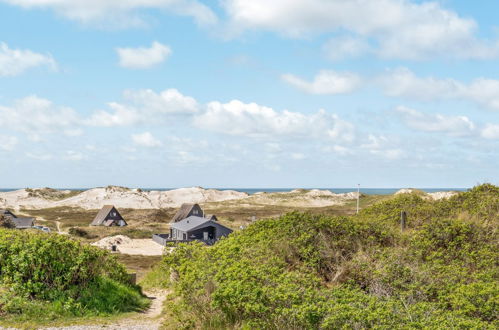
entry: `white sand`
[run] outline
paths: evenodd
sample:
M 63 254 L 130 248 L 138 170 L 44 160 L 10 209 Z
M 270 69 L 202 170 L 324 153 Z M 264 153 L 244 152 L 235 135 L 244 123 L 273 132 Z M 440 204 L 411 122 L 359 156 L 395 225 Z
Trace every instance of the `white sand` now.
M 145 192 L 134 189 L 110 186 L 105 188 L 96 188 L 85 191 L 75 196 L 59 200 L 52 200 L 36 196 L 30 196 L 28 191 L 24 189 L 8 192 L 0 192 L 0 208 L 10 208 L 16 210 L 21 208 L 34 209 L 39 209 L 64 206 L 71 207 L 77 207 L 85 209 L 100 209 L 103 205 L 111 204 L 119 208 L 148 209 L 166 208 L 170 207 L 177 208 L 183 203 L 198 203 L 221 202 L 233 200 L 243 204 L 258 205 L 276 205 L 294 207 L 321 207 L 337 205 L 342 205 L 349 201 L 357 198 L 357 192 L 335 194 L 328 190 L 302 190 L 298 189 L 290 192 L 268 193 L 258 193 L 250 195 L 232 190 L 226 190 L 204 189 L 199 187 L 183 188 L 167 191 L 149 191 Z M 424 195 L 426 198 L 435 200 L 454 196 L 457 192 L 437 192 Z M 394 194 L 411 193 L 414 189 L 401 189 Z
M 114 244 L 117 248 L 117 252 L 124 254 L 134 255 L 153 256 L 158 256 L 162 255 L 164 251 L 164 247 L 150 239 L 132 239 L 126 236 L 122 235 L 115 235 L 117 236 L 112 236 L 101 239 L 101 240 L 91 244 L 92 245 L 108 250 L 110 250 Z
M 423 198 L 428 199 L 436 200 L 447 199 L 453 196 L 458 194 L 458 192 L 454 191 L 439 191 L 441 192 L 426 193 L 422 196 Z M 416 191 L 415 189 L 409 188 L 399 189 L 395 194 L 395 195 L 412 193 Z
M 21 208 L 38 209 L 62 206 L 77 207 L 85 209 L 100 209 L 103 205 L 110 204 L 114 205 L 119 208 L 148 209 L 172 207 L 178 207 L 183 203 L 200 203 L 213 202 L 244 198 L 248 197 L 248 194 L 231 190 L 223 191 L 212 189 L 205 189 L 198 187 L 176 189 L 169 191 L 149 191 L 145 192 L 132 189 L 111 186 L 104 188 L 96 188 L 85 191 L 75 196 L 60 200 L 54 201 L 39 197 L 33 197 L 24 189 L 8 192 L 0 192 L 0 208 L 11 208 L 18 210 Z
M 316 189 L 308 190 L 303 190 L 297 189 L 289 192 L 284 192 L 260 194 L 254 194 L 246 199 L 250 204 L 275 205 L 294 207 L 321 207 L 345 204 L 348 200 L 353 200 L 357 198 L 357 193 L 355 192 L 336 194 L 328 190 L 320 190 Z

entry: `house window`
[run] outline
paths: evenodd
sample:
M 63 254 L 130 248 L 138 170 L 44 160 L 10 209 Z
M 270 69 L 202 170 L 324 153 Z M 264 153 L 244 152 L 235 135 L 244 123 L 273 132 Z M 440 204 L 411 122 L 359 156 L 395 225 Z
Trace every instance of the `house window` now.
M 198 213 L 197 209 L 196 211 L 195 209 L 193 212 L 194 215 L 197 215 Z

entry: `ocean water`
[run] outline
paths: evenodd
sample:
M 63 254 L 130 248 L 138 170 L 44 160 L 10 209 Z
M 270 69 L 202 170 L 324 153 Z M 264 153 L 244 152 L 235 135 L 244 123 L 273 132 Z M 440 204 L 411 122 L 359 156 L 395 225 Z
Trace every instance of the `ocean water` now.
M 245 192 L 249 194 L 253 194 L 259 192 L 265 192 L 269 193 L 276 192 L 288 192 L 298 188 L 214 188 L 212 189 L 225 190 L 233 190 L 241 192 Z M 390 195 L 403 188 L 364 188 L 360 188 L 361 193 L 365 194 L 374 195 Z M 465 191 L 470 188 L 416 188 L 428 193 L 443 191 Z M 309 189 L 315 189 L 328 190 L 334 193 L 339 193 L 356 192 L 358 188 L 306 188 Z M 172 190 L 177 188 L 141 188 L 142 190 L 147 191 L 153 190 L 166 191 Z M 6 192 L 16 190 L 21 188 L 0 188 L 0 192 Z M 62 188 L 68 190 L 85 190 L 89 188 Z

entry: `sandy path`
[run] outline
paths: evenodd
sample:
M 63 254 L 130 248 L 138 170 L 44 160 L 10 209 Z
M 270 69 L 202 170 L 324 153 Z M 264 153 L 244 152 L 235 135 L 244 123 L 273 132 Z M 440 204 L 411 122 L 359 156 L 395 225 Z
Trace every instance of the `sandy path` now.
M 158 291 L 143 292 L 151 301 L 151 306 L 145 311 L 138 316 L 134 316 L 130 318 L 123 319 L 116 323 L 87 325 L 79 325 L 63 327 L 57 327 L 41 328 L 45 330 L 100 330 L 104 329 L 109 330 L 159 330 L 163 319 L 160 318 L 164 302 L 169 291 L 158 290 Z

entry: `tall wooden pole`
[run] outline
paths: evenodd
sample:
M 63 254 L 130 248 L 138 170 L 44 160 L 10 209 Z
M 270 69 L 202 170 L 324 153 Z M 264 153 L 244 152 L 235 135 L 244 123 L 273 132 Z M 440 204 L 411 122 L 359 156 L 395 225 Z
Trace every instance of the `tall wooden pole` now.
M 358 184 L 357 200 L 356 214 L 360 213 L 359 212 L 360 195 L 360 184 Z

